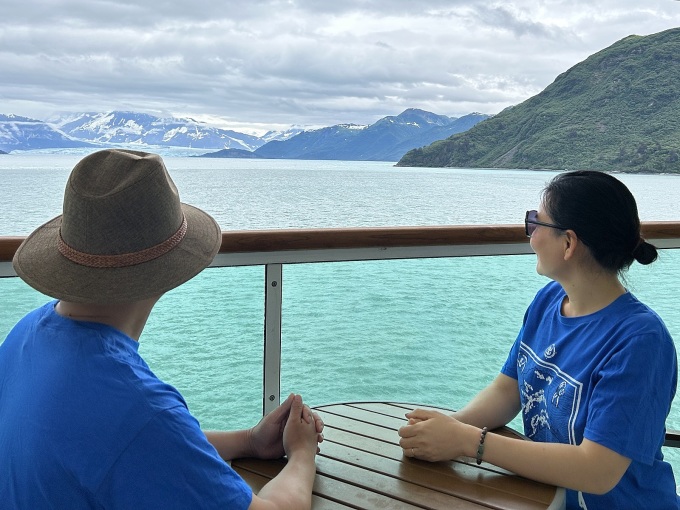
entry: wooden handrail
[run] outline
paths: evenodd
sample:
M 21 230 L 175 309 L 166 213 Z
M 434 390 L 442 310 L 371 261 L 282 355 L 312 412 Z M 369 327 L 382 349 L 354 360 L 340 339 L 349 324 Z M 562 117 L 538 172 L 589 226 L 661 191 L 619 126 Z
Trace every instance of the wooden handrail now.
M 9 237 L 0 237 L 0 262 L 4 262 L 11 261 L 15 252 L 23 241 L 25 237 L 12 236 L 14 237 Z
M 513 225 L 490 225 L 466 226 L 388 227 L 348 228 L 247 231 L 224 231 L 220 253 L 261 252 L 295 250 L 337 249 L 378 248 L 482 244 L 516 243 L 528 241 L 521 226 Z
M 478 245 L 520 243 L 528 242 L 522 225 L 462 225 L 454 226 L 388 227 L 309 229 L 230 231 L 223 231 L 220 253 L 242 253 L 296 250 L 375 248 L 459 245 Z M 651 240 L 680 239 L 680 222 L 672 221 L 642 223 L 642 232 L 644 237 Z M 14 236 L 12 237 L 0 237 L 0 262 L 10 262 L 16 250 L 25 237 Z

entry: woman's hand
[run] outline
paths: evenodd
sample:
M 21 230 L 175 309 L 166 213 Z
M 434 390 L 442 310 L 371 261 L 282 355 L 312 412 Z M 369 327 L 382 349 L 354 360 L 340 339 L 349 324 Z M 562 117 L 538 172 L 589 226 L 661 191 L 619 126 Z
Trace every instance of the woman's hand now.
M 450 460 L 470 452 L 472 444 L 476 449 L 473 437 L 477 435 L 476 428 L 462 423 L 452 417 L 437 411 L 432 411 L 417 409 L 405 415 L 409 421 L 407 425 L 400 428 L 398 432 L 401 438 L 399 442 L 405 456 L 430 461 Z

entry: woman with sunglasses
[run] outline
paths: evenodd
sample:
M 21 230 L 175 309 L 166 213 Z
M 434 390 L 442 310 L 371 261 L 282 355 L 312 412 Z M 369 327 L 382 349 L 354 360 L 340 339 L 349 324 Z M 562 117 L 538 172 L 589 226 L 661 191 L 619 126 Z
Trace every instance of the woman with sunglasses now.
M 517 474 L 567 489 L 567 508 L 608 509 L 679 508 L 672 467 L 664 461 L 661 449 L 665 434 L 665 421 L 676 390 L 677 358 L 674 343 L 661 319 L 625 289 L 620 277 L 634 261 L 648 265 L 658 258 L 656 248 L 642 239 L 636 203 L 627 187 L 611 175 L 590 170 L 558 174 L 543 190 L 541 208 L 526 213 L 525 229 L 537 258 L 537 272 L 553 280 L 539 291 L 524 316 L 523 326 L 498 377 L 466 406 L 452 415 L 418 409 L 406 415 L 410 422 L 399 430 L 401 445 L 406 456 L 433 461 L 465 456 L 492 463 Z M 487 432 L 508 423 L 521 412 L 525 434 L 533 441 L 520 441 Z

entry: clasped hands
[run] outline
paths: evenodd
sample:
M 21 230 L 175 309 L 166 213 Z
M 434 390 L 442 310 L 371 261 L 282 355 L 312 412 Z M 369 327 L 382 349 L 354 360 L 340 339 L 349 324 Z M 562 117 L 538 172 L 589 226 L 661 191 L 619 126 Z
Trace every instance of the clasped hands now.
M 463 455 L 469 450 L 469 445 L 465 444 L 466 430 L 470 426 L 463 423 L 450 416 L 437 411 L 417 409 L 406 414 L 409 423 L 398 430 L 400 438 L 399 442 L 405 456 L 412 457 L 433 462 L 435 461 L 450 460 Z
M 290 394 L 287 399 L 271 412 L 260 420 L 258 424 L 248 430 L 247 437 L 249 450 L 252 457 L 267 459 L 274 459 L 301 453 L 310 454 L 314 457 L 320 450 L 318 444 L 323 441 L 323 420 L 304 403 L 300 395 Z

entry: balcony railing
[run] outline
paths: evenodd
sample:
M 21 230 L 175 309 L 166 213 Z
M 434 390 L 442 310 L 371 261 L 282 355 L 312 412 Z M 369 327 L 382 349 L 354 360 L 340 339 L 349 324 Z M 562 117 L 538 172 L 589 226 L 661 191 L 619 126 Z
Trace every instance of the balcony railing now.
M 211 267 L 224 267 L 260 265 L 265 266 L 265 316 L 264 325 L 263 412 L 268 412 L 280 402 L 282 277 L 284 265 L 302 263 L 452 257 L 489 256 L 528 254 L 532 252 L 522 225 L 483 225 L 479 226 L 453 226 L 283 230 L 251 231 L 223 231 L 221 248 Z M 680 248 L 680 222 L 644 222 L 641 229 L 644 237 L 661 249 Z M 0 237 L 0 277 L 16 277 L 10 261 L 24 237 Z M 680 446 L 680 436 L 673 433 L 668 436 L 667 445 Z

